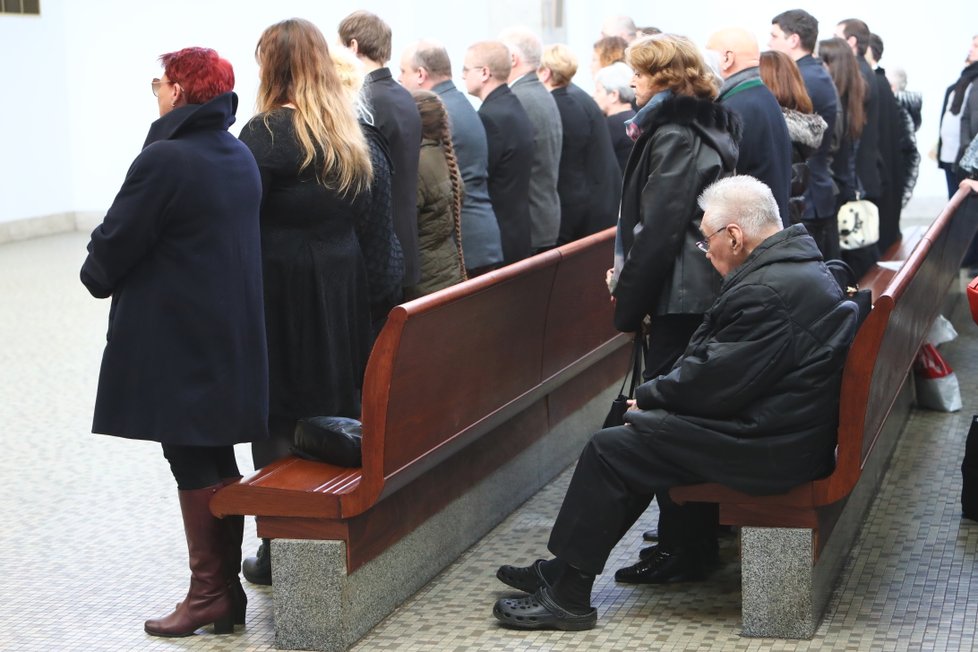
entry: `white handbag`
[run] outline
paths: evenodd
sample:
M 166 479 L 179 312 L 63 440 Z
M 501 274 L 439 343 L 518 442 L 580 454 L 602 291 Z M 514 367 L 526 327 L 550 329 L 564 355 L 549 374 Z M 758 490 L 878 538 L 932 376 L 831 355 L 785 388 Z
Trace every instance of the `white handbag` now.
M 879 214 L 877 206 L 868 200 L 856 199 L 842 205 L 837 215 L 840 243 L 841 249 L 846 250 L 860 249 L 877 243 L 879 239 Z

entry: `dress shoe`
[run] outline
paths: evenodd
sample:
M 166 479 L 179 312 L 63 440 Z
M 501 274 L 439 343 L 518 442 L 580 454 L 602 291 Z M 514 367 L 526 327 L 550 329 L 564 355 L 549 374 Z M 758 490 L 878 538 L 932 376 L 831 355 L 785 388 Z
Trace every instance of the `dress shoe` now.
M 643 532 L 643 540 L 650 542 L 655 542 L 659 540 L 659 534 L 657 529 L 651 529 Z
M 554 629 L 566 631 L 577 631 L 593 629 L 596 624 L 597 616 L 596 609 L 590 608 L 584 613 L 580 614 L 569 611 L 557 603 L 553 598 L 548 587 L 539 588 L 534 594 L 522 598 L 497 600 L 492 613 L 503 625 L 511 628 L 532 630 L 537 629 Z
M 692 555 L 680 551 L 672 552 L 665 552 L 658 546 L 654 546 L 649 549 L 651 553 L 634 565 L 619 569 L 615 574 L 615 580 L 622 583 L 639 584 L 656 584 L 686 581 L 699 581 L 705 579 L 707 572 L 705 567 Z

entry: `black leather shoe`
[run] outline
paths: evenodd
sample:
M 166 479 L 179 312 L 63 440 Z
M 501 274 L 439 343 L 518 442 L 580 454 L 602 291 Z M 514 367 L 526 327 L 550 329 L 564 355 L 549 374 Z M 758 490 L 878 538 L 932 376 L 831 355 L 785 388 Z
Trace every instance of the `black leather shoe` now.
M 505 584 L 518 590 L 532 594 L 539 589 L 549 586 L 541 567 L 544 561 L 538 558 L 532 565 L 525 567 L 506 565 L 501 566 L 497 571 L 496 577 Z
M 271 559 L 270 552 L 270 539 L 263 539 L 255 557 L 247 557 L 242 564 L 242 573 L 247 581 L 253 584 L 264 585 L 272 585 Z
M 705 568 L 687 553 L 677 552 L 670 553 L 662 551 L 657 545 L 649 549 L 653 551 L 646 557 L 634 565 L 619 569 L 615 574 L 615 580 L 622 583 L 641 584 L 658 584 L 671 582 L 692 581 L 699 581 L 705 579 L 707 573 Z
M 493 609 L 493 615 L 505 626 L 517 629 L 554 629 L 566 631 L 575 631 L 588 630 L 595 627 L 597 618 L 596 609 L 590 607 L 587 613 L 577 614 L 567 610 L 555 602 L 551 595 L 548 587 L 538 589 L 533 595 L 520 598 L 498 600 Z
M 657 530 L 653 529 L 652 530 L 648 530 L 643 533 L 643 540 L 650 542 L 655 542 L 659 540 L 659 534 Z

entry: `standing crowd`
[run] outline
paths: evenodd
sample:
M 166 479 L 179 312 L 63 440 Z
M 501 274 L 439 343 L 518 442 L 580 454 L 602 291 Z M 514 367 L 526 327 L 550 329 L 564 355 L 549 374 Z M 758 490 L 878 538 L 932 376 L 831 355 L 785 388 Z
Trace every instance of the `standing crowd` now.
M 249 441 L 257 469 L 288 454 L 298 419 L 315 416 L 360 417 L 360 386 L 374 339 L 392 307 L 607 228 L 616 227 L 615 253 L 606 277 L 618 330 L 648 337 L 644 379 L 624 425 L 599 432 L 584 453 L 551 537 L 553 559 L 498 571 L 501 581 L 533 595 L 496 603 L 495 616 L 511 627 L 585 629 L 595 624 L 589 592 L 612 547 L 655 497 L 660 503 L 658 543 L 615 577 L 621 582 L 652 583 L 705 577 L 717 557 L 715 507 L 671 504 L 666 491 L 679 482 L 716 481 L 757 493 L 778 492 L 831 471 L 841 365 L 855 329 L 855 311 L 820 261 L 841 256 L 861 275 L 899 236 L 900 213 L 916 178 L 920 99 L 899 84 L 895 95 L 881 67 L 882 40 L 858 19 L 840 21 L 834 38 L 817 42 L 818 20 L 796 9 L 773 17 L 768 52 L 743 28 L 719 29 L 703 46 L 619 16 L 607 20 L 594 47 L 592 93 L 573 84 L 579 62 L 566 44 L 544 45 L 534 32 L 518 26 L 470 46 L 460 60 L 464 91 L 455 87 L 448 51 L 433 39 L 417 40 L 402 53 L 394 80 L 390 27 L 372 12 L 356 11 L 339 22 L 335 46 L 309 21 L 290 18 L 263 31 L 254 50 L 260 70 L 257 110 L 236 139 L 228 133 L 237 109 L 232 66 L 211 49 L 195 47 L 161 55 L 163 74 L 151 84 L 160 112 L 102 224 L 93 233 L 80 277 L 93 296 L 112 298 L 93 426 L 94 432 L 159 442 L 176 480 L 190 559 L 191 589 L 172 613 L 144 624 L 151 636 L 185 636 L 212 622 L 219 634 L 245 622 L 247 599 L 240 582 L 243 517 L 214 518 L 208 508 L 213 493 L 240 478 L 232 445 Z M 949 93 L 940 162 L 955 174 L 952 150 L 964 150 L 978 100 L 973 62 Z M 879 243 L 842 251 L 836 215 L 843 204 L 858 197 L 874 202 L 881 218 Z M 242 567 L 248 581 L 271 584 L 271 547 L 267 539 Z

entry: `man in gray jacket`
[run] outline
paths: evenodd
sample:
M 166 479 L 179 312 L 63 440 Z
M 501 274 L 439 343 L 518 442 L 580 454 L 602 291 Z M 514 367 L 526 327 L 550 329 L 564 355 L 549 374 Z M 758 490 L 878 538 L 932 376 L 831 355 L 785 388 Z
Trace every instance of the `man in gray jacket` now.
M 488 149 L 484 127 L 476 111 L 462 92 L 457 89 L 452 81 L 450 58 L 445 47 L 432 41 L 424 40 L 413 44 L 404 51 L 401 59 L 399 81 L 408 90 L 424 89 L 438 94 L 444 103 L 450 119 L 451 136 L 465 190 L 461 214 L 461 228 L 462 246 L 467 273 L 470 278 L 499 267 L 503 259 L 499 227 L 490 201 L 487 184 Z
M 526 111 L 535 130 L 533 163 L 531 172 L 530 193 L 531 247 L 535 253 L 555 246 L 560 225 L 560 202 L 557 190 L 559 163 L 562 146 L 562 125 L 560 115 L 554 99 L 539 80 L 536 72 L 540 64 L 542 45 L 538 35 L 523 27 L 512 27 L 503 31 L 498 38 L 509 48 L 512 59 L 512 67 L 508 82 L 510 88 Z

